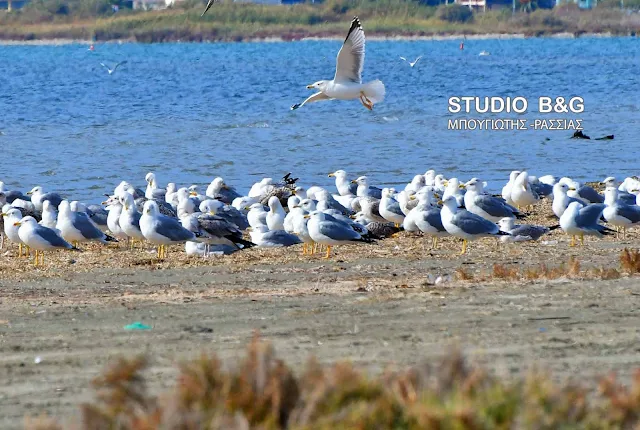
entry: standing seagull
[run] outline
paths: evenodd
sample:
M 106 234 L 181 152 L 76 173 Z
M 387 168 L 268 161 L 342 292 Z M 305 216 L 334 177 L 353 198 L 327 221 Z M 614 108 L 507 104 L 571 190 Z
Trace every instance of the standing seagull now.
M 359 99 L 367 109 L 372 110 L 375 103 L 383 102 L 385 94 L 385 86 L 379 79 L 362 85 L 361 75 L 364 63 L 365 51 L 365 35 L 358 17 L 354 17 L 347 36 L 337 57 L 336 73 L 333 80 L 322 80 L 307 86 L 308 89 L 316 89 L 320 91 L 311 96 L 301 103 L 291 106 L 292 111 L 307 103 L 335 99 L 344 100 Z
M 412 62 L 408 61 L 405 57 L 400 57 L 400 59 L 408 63 L 410 67 L 412 67 L 413 68 L 419 61 L 422 57 L 422 55 L 420 55 Z
M 113 74 L 117 69 L 120 65 L 123 65 L 127 63 L 127 61 L 123 61 L 116 64 L 113 69 L 111 69 L 103 63 L 100 63 L 101 65 L 107 69 L 109 75 Z
M 209 0 L 207 4 L 205 9 L 202 14 L 201 16 L 202 18 L 205 14 L 211 7 L 216 1 L 217 0 Z

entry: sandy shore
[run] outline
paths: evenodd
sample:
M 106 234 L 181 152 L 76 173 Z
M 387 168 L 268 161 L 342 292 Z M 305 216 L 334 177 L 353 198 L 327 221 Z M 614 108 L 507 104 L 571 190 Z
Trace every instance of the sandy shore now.
M 618 372 L 624 381 L 640 363 L 638 313 L 640 298 L 640 277 L 623 274 L 619 279 L 602 280 L 592 269 L 620 269 L 619 254 L 625 248 L 640 248 L 640 232 L 630 233 L 626 239 L 588 239 L 584 247 L 568 247 L 568 238 L 556 230 L 541 242 L 497 246 L 491 238 L 472 243 L 467 256 L 459 256 L 460 242 L 446 238 L 439 249 L 430 250 L 430 240 L 406 234 L 371 245 L 342 246 L 331 260 L 301 255 L 299 247 L 285 249 L 255 249 L 209 260 L 187 258 L 178 247 L 171 249 L 168 260 L 159 262 L 152 250 L 130 250 L 92 246 L 81 253 L 54 253 L 48 256 L 45 268 L 34 270 L 29 261 L 15 257 L 13 248 L 0 256 L 0 381 L 0 429 L 20 428 L 25 415 L 34 415 L 44 411 L 57 416 L 70 416 L 90 393 L 89 383 L 113 357 L 122 354 L 148 353 L 152 362 L 150 378 L 155 388 L 171 386 L 176 364 L 203 351 L 214 351 L 229 364 L 244 353 L 244 347 L 255 329 L 274 344 L 278 355 L 300 369 L 311 354 L 325 363 L 347 358 L 376 372 L 389 363 L 405 365 L 443 354 L 450 345 L 457 345 L 475 360 L 504 375 L 517 375 L 536 365 L 547 369 L 559 378 L 578 377 L 584 382 L 595 382 L 594 376 L 609 371 Z M 580 262 L 580 270 L 557 279 L 495 279 L 493 263 L 522 272 L 543 263 L 554 268 L 573 257 Z M 126 331 L 124 326 L 137 320 L 152 327 L 149 331 Z M 432 286 L 430 276 L 453 275 L 450 281 Z M 555 222 L 540 213 L 531 218 L 549 225 Z

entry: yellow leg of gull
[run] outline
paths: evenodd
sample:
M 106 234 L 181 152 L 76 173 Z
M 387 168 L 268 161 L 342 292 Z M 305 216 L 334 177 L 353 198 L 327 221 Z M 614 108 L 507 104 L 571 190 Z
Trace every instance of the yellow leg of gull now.
M 467 247 L 467 241 L 468 240 L 464 239 L 463 240 L 462 250 L 460 254 L 462 255 L 466 253 Z
M 584 244 L 584 234 L 581 233 L 580 236 L 580 238 L 581 246 L 585 245 Z
M 302 255 L 306 255 L 307 251 L 306 250 L 307 245 L 308 244 L 304 243 L 303 242 Z
M 328 245 L 327 247 L 325 259 L 326 259 L 330 258 L 331 250 L 331 245 Z
M 570 246 L 573 247 L 577 246 L 576 245 L 575 240 L 575 235 L 572 235 L 571 238 Z
M 35 250 L 34 265 L 34 266 L 38 266 L 38 250 Z
M 20 242 L 19 247 L 19 255 L 17 256 L 22 257 L 23 253 L 22 249 L 22 245 Z

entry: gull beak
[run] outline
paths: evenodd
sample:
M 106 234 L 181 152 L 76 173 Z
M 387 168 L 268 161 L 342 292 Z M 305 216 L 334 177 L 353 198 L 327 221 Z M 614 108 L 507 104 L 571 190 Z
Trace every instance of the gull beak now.
M 107 205 L 108 203 L 108 201 L 104 201 L 100 203 L 103 205 Z
M 296 191 L 294 189 L 293 191 L 292 189 L 291 194 L 295 196 L 296 195 Z
M 300 208 L 300 206 L 296 205 L 295 205 L 291 208 Z
M 444 203 L 442 200 L 438 199 L 437 201 L 438 205 L 443 205 Z
M 355 184 L 358 182 L 355 180 L 351 180 L 351 183 Z
M 16 222 L 15 221 L 14 226 L 18 227 L 16 226 L 21 226 L 21 222 Z
M 464 189 L 470 184 L 459 184 L 458 187 L 460 189 Z
M 409 198 L 409 200 L 415 200 L 416 199 L 415 195 L 411 195 Z
M 304 214 L 304 219 L 309 219 L 310 217 L 309 213 L 308 215 L 307 213 L 305 216 Z
M 197 192 L 193 191 L 192 191 L 188 194 L 192 197 L 193 197 L 197 196 Z
M 124 205 L 124 209 L 128 211 L 129 210 L 129 206 L 128 205 Z
M 432 194 L 435 195 L 433 196 L 439 199 L 441 198 L 441 195 L 437 193 Z
M 315 87 L 312 85 L 307 85 L 306 89 L 307 88 L 308 89 L 312 89 Z
M 576 189 L 572 187 L 571 187 L 567 189 L 571 191 L 576 191 Z
M 146 213 L 149 214 L 151 213 L 151 210 L 149 209 L 147 209 Z
M 215 215 L 215 212 L 212 210 L 210 210 L 209 213 L 209 215 Z
M 250 231 L 249 232 L 253 230 L 252 227 L 248 227 L 247 229 L 246 227 L 246 231 Z
M 449 181 L 445 180 L 444 182 L 443 180 L 443 184 L 446 188 L 447 185 L 448 187 Z
M 3 218 L 4 217 L 8 216 L 8 214 L 3 212 L 3 213 L 0 214 Z
M 242 209 L 247 210 L 251 210 L 251 208 L 247 206 L 246 206 Z
M 329 172 L 328 177 L 333 177 L 336 175 L 334 173 L 330 173 Z
M 32 195 L 33 193 L 33 191 L 29 191 L 25 194 L 28 195 Z

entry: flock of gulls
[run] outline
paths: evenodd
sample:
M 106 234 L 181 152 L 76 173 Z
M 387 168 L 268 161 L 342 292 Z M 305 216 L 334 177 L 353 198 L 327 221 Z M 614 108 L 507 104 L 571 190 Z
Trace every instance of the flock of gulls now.
M 486 183 L 475 177 L 464 183 L 456 178 L 446 178 L 432 170 L 417 175 L 401 190 L 373 187 L 365 175 L 351 180 L 346 171 L 338 170 L 328 175 L 335 178 L 335 191 L 314 185 L 303 189 L 289 173 L 277 182 L 268 177 L 254 184 L 245 196 L 217 177 L 207 187 L 203 196 L 196 185 L 178 188 L 174 182 L 161 189 L 153 172 L 146 175 L 146 190 L 139 189 L 124 181 L 119 184 L 101 205 L 90 205 L 66 199 L 61 195 L 36 186 L 25 194 L 18 190 L 10 190 L 0 181 L 2 248 L 6 240 L 18 246 L 18 257 L 27 256 L 34 250 L 34 265 L 44 265 L 44 252 L 57 249 L 76 250 L 84 243 L 95 242 L 107 245 L 111 242 L 126 242 L 132 249 L 138 244 L 155 247 L 159 259 L 166 258 L 168 245 L 184 244 L 186 255 L 207 256 L 213 254 L 228 254 L 253 247 L 284 247 L 302 244 L 302 254 L 315 254 L 319 247 L 326 247 L 326 258 L 330 258 L 332 246 L 357 242 L 372 243 L 404 230 L 432 239 L 432 247 L 437 247 L 439 237 L 451 236 L 462 239 L 462 254 L 467 251 L 468 242 L 485 237 L 495 237 L 501 242 L 517 242 L 537 240 L 552 229 L 559 228 L 572 237 L 571 246 L 575 246 L 577 237 L 583 242 L 586 235 L 601 237 L 614 232 L 603 221 L 624 235 L 627 229 L 640 224 L 640 181 L 632 176 L 619 183 L 611 176 L 604 180 L 604 195 L 567 177 L 558 180 L 551 176 L 535 177 L 525 172 L 513 171 L 500 196 L 485 192 Z M 552 210 L 559 223 L 550 227 L 518 223 L 526 217 L 526 211 L 543 199 L 552 199 Z

